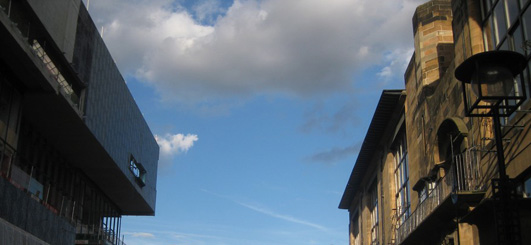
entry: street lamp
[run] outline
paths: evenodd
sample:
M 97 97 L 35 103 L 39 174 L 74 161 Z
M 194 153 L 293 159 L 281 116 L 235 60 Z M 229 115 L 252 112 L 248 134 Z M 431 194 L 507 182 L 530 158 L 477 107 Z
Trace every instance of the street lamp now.
M 496 112 L 499 116 L 506 117 L 513 113 L 524 101 L 526 97 L 525 90 L 525 85 L 522 81 L 516 82 L 514 77 L 520 74 L 527 64 L 526 58 L 519 53 L 511 51 L 490 51 L 479 53 L 467 59 L 455 69 L 455 77 L 459 80 L 463 82 L 463 92 L 466 114 L 469 117 L 492 117 Z M 467 93 L 466 84 L 470 84 L 472 90 L 475 96 L 475 101 L 471 103 L 474 98 Z
M 471 117 L 489 117 L 493 119 L 497 158 L 497 166 L 499 173 L 499 180 L 493 179 L 494 198 L 498 201 L 496 212 L 503 214 L 501 215 L 496 215 L 500 222 L 496 222 L 497 226 L 510 224 L 519 226 L 519 222 L 518 217 L 513 217 L 512 212 L 518 212 L 512 208 L 512 195 L 514 188 L 506 172 L 502 135 L 500 121 L 500 117 L 509 117 L 524 102 L 526 97 L 525 90 L 525 83 L 520 79 L 515 79 L 516 76 L 521 73 L 527 65 L 527 59 L 522 55 L 516 52 L 510 51 L 489 51 L 487 52 L 479 53 L 467 59 L 455 69 L 455 77 L 462 82 L 463 94 L 466 116 Z M 511 229 L 501 229 L 506 232 L 502 234 L 498 234 L 499 241 L 506 242 L 510 242 L 507 244 L 518 244 L 520 234 L 511 233 Z M 474 97 L 467 93 L 467 83 L 471 87 Z
M 458 80 L 462 81 L 463 95 L 466 113 L 467 117 L 491 117 L 493 120 L 497 154 L 498 158 L 498 168 L 501 179 L 506 179 L 505 162 L 500 121 L 500 117 L 508 117 L 523 103 L 526 97 L 525 92 L 525 84 L 520 80 L 519 84 L 515 78 L 526 67 L 527 61 L 525 57 L 517 52 L 509 51 L 489 51 L 474 55 L 466 60 L 455 69 L 455 76 Z M 472 90 L 475 96 L 474 102 L 470 103 L 474 98 L 467 93 L 466 84 L 470 84 Z

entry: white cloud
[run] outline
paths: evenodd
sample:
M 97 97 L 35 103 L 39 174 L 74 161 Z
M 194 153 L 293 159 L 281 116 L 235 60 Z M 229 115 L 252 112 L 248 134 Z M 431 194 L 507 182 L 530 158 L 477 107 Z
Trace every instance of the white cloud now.
M 222 15 L 217 15 L 212 25 L 202 25 L 199 21 L 213 16 L 220 9 L 211 1 L 202 1 L 193 9 L 195 16 L 171 0 L 112 0 L 112 1 L 91 1 L 91 13 L 98 24 L 106 27 L 104 39 L 123 73 L 133 75 L 153 85 L 164 99 L 187 103 L 195 103 L 227 98 L 231 96 L 241 97 L 262 94 L 280 94 L 302 96 L 310 96 L 352 89 L 352 83 L 365 81 L 352 81 L 352 77 L 368 67 L 376 65 L 388 66 L 381 75 L 386 78 L 393 75 L 395 79 L 402 79 L 403 72 L 395 71 L 393 67 L 400 67 L 404 61 L 399 59 L 397 64 L 385 59 L 386 54 L 392 54 L 396 50 L 406 50 L 413 46 L 411 20 L 414 9 L 422 1 L 416 0 L 332 0 L 328 1 L 316 0 L 235 0 L 232 6 Z
M 218 0 L 201 0 L 203 1 L 198 1 L 197 4 L 193 7 L 193 11 L 197 19 L 201 22 L 211 23 L 215 22 L 216 18 L 217 15 L 222 13 L 224 11 L 222 7 L 220 5 L 220 1 Z
M 162 136 L 155 134 L 155 138 L 160 148 L 159 167 L 159 173 L 168 173 L 169 168 L 173 165 L 173 161 L 176 155 L 178 155 L 182 153 L 186 153 L 189 149 L 193 147 L 195 142 L 199 139 L 197 135 L 193 134 L 166 134 Z
M 160 151 L 162 155 L 167 156 L 171 156 L 186 152 L 194 145 L 194 142 L 198 141 L 198 136 L 193 134 L 186 134 L 188 135 L 180 134 L 167 134 L 163 136 L 155 135 L 155 138 L 160 147 Z
M 377 75 L 383 78 L 386 82 L 397 76 L 404 74 L 405 71 L 414 51 L 414 48 L 403 48 L 401 49 L 396 49 L 384 55 L 384 60 L 387 65 L 381 69 L 381 70 Z

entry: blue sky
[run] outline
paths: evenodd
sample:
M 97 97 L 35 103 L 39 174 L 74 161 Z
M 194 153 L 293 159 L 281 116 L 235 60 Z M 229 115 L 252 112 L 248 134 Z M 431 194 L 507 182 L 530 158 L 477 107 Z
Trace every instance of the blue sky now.
M 404 88 L 403 74 L 413 50 L 411 19 L 414 10 L 423 0 L 242 0 L 238 1 L 190 0 L 90 0 L 89 10 L 161 148 L 158 179 L 156 217 L 123 217 L 122 231 L 126 244 L 214 244 L 288 244 L 348 244 L 348 212 L 337 208 L 382 89 Z

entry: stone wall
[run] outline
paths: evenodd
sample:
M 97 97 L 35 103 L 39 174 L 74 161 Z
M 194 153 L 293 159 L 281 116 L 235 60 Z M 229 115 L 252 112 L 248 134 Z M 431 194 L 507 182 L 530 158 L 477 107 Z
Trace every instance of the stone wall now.
M 451 0 L 436 0 L 420 5 L 416 10 L 413 19 L 413 25 L 415 45 L 415 59 L 417 63 L 417 72 L 416 70 L 417 81 L 423 85 L 428 85 L 438 80 L 446 70 L 453 57 L 453 48 L 452 17 Z
M 435 0 L 418 6 L 413 17 L 413 27 L 415 39 L 415 53 L 405 73 L 406 92 L 408 96 L 406 107 L 406 124 L 408 147 L 410 174 L 409 178 L 412 186 L 430 170 L 433 163 L 437 160 L 432 153 L 429 136 L 436 132 L 434 115 L 449 113 L 427 101 L 439 96 L 445 96 L 438 88 L 447 69 L 453 71 L 452 61 L 454 57 L 454 51 L 452 25 L 453 15 L 450 0 Z M 415 193 L 411 193 L 412 211 L 418 203 L 418 197 Z

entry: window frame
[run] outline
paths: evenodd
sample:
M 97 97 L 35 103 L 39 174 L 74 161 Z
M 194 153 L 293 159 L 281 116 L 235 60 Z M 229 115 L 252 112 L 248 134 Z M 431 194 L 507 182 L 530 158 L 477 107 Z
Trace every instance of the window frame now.
M 394 168 L 395 192 L 395 199 L 397 219 L 399 225 L 401 225 L 404 221 L 408 219 L 411 214 L 411 201 L 410 194 L 409 171 L 409 164 L 407 147 L 407 143 L 405 127 L 402 126 L 394 143 L 393 151 L 394 159 Z
M 140 187 L 144 187 L 146 184 L 146 174 L 147 172 L 141 163 L 139 163 L 131 154 L 129 161 L 129 169 L 130 171 L 133 175 L 134 176 L 137 183 Z
M 515 1 L 517 0 L 480 0 L 481 14 L 481 28 L 483 33 L 484 51 L 501 50 L 508 50 L 522 53 L 528 60 L 528 68 L 531 57 L 531 17 L 531 1 L 525 0 Z M 521 89 L 515 93 L 524 92 L 527 98 L 526 102 L 531 101 L 530 97 L 531 93 L 531 82 L 530 69 L 526 69 L 516 77 L 515 81 L 518 85 L 518 80 L 523 80 L 525 85 L 525 90 Z M 509 117 L 499 119 L 503 126 L 507 124 L 515 117 L 515 113 Z M 498 26 L 504 23 L 498 23 L 498 20 L 502 20 L 506 24 L 504 28 L 505 33 L 499 33 Z M 516 46 L 521 40 L 521 47 Z M 496 16 L 503 13 L 503 17 Z

